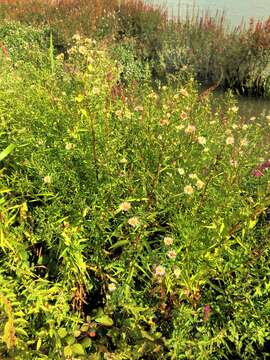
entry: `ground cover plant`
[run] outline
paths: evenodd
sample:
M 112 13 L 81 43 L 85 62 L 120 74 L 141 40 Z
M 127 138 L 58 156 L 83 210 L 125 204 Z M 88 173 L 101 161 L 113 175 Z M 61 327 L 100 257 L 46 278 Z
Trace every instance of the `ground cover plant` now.
M 131 74 L 145 73 L 133 81 L 121 50 L 112 51 L 106 40 L 99 42 L 76 34 L 71 41 L 67 58 L 54 50 L 52 35 L 46 48 L 39 44 L 44 32 L 20 25 L 4 24 L 0 34 L 5 34 L 5 51 L 1 51 L 0 102 L 0 263 L 0 353 L 2 358 L 11 359 L 235 359 L 267 358 L 269 354 L 269 147 L 269 116 L 256 121 L 239 117 L 237 105 L 229 93 L 224 101 L 227 106 L 217 104 L 214 113 L 211 106 L 211 97 L 199 94 L 195 80 L 190 76 L 179 87 L 165 87 L 158 82 L 153 89 L 151 72 L 135 59 Z M 132 58 L 130 42 L 127 54 Z M 15 43 L 21 44 L 16 53 Z

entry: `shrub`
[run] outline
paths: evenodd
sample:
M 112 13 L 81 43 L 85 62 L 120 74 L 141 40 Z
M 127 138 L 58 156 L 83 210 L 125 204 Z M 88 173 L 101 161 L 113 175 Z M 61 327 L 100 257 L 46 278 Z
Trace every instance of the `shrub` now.
M 9 58 L 14 62 L 19 61 L 17 60 L 25 61 L 29 60 L 33 61 L 37 60 L 37 55 L 42 53 L 41 51 L 49 48 L 49 29 L 36 29 L 32 27 L 23 25 L 19 26 L 18 27 L 18 23 L 5 21 L 1 24 L 0 29 L 0 36 L 2 48 L 2 56 L 4 55 Z
M 118 63 L 121 67 L 121 80 L 126 86 L 135 83 L 142 83 L 151 81 L 151 75 L 149 65 L 148 63 L 143 61 L 136 53 L 136 45 L 132 39 L 127 38 L 120 43 L 111 45 L 111 55 Z

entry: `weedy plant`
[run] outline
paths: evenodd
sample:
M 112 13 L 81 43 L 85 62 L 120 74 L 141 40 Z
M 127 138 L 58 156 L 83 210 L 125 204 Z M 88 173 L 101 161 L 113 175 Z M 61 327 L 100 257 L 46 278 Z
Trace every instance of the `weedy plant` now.
M 237 105 L 231 94 L 227 95 L 225 110 L 218 106 L 212 111 L 211 98 L 199 95 L 195 80 L 190 77 L 184 86 L 174 88 L 163 86 L 154 91 L 146 73 L 144 81 L 123 85 L 121 78 L 124 64 L 112 58 L 106 44 L 76 34 L 66 60 L 63 55 L 54 56 L 51 37 L 51 51 L 40 49 L 41 59 L 45 53 L 48 59 L 42 66 L 34 61 L 12 62 L 1 55 L 0 105 L 0 263 L 0 355 L 8 359 L 184 359 L 267 358 L 269 342 L 269 169 L 261 166 L 269 159 L 269 118 L 263 118 L 256 122 L 239 117 Z

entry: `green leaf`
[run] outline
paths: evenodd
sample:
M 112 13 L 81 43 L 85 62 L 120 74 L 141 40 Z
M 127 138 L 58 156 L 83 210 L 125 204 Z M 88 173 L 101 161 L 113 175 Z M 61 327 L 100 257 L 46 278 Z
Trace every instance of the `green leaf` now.
M 61 328 L 58 330 L 58 334 L 61 339 L 65 337 L 66 337 L 67 333 L 67 330 L 65 328 Z
M 155 339 L 146 332 L 147 331 L 141 330 L 141 333 L 142 337 L 151 341 L 155 341 Z
M 75 337 L 73 336 L 68 336 L 66 339 L 67 344 L 70 345 L 74 344 L 75 341 Z
M 42 344 L 42 340 L 40 339 L 39 338 L 36 346 L 36 350 L 39 351 Z
M 4 189 L 0 189 L 0 194 L 9 192 L 12 190 L 9 188 L 2 188 Z
M 3 151 L 0 152 L 0 161 L 4 159 L 6 157 L 14 150 L 15 146 L 14 144 L 10 144 L 10 145 L 6 147 Z
M 252 229 L 256 226 L 257 222 L 257 219 L 253 220 L 250 220 L 248 228 L 251 229 Z
M 113 321 L 109 316 L 105 315 L 100 317 L 99 317 L 95 319 L 96 322 L 101 324 L 105 326 L 111 326 L 113 325 Z
M 81 344 L 84 348 L 88 348 L 91 347 L 92 343 L 91 339 L 89 337 L 85 337 L 82 341 Z
M 80 329 L 81 332 L 87 332 L 89 328 L 89 324 L 85 323 L 87 324 L 83 324 Z
M 76 338 L 80 336 L 81 335 L 81 331 L 79 330 L 75 330 L 73 334 Z
M 71 346 L 66 346 L 64 349 L 64 353 L 65 357 L 69 357 L 72 356 L 73 353 L 72 350 Z
M 29 336 L 28 331 L 27 333 L 24 329 L 20 328 L 17 327 L 16 330 L 16 334 L 19 335 L 25 336 L 27 338 Z
M 84 355 L 85 353 L 84 349 L 82 345 L 77 343 L 78 344 L 74 344 L 71 346 L 72 350 L 72 354 L 79 355 Z
M 129 243 L 129 241 L 127 240 L 121 240 L 117 242 L 110 247 L 110 249 L 115 249 L 123 246 Z

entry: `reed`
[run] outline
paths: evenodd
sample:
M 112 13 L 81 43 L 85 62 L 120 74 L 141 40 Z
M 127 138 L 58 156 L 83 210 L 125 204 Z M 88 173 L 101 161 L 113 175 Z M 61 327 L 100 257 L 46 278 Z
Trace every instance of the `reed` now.
M 188 49 L 188 55 L 187 62 L 193 66 L 197 79 L 202 82 L 208 84 L 216 84 L 226 88 L 230 87 L 241 93 L 251 95 L 263 95 L 268 96 L 269 92 L 269 77 L 270 33 L 270 18 L 264 21 L 256 21 L 252 18 L 248 24 L 242 23 L 234 27 L 229 27 L 224 12 L 217 12 L 213 17 L 207 12 L 202 13 L 193 9 L 186 12 L 185 16 L 173 17 L 169 22 L 170 32 L 174 33 L 175 46 Z

